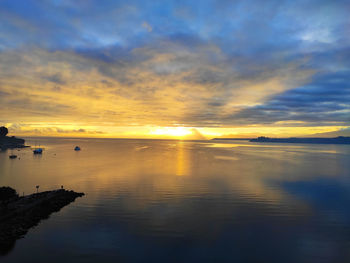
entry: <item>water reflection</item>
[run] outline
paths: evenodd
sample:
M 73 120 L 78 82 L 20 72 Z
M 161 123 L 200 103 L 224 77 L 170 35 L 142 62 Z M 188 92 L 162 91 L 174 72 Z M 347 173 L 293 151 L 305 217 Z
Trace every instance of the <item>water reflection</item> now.
M 177 144 L 177 160 L 176 171 L 176 175 L 180 176 L 189 175 L 190 173 L 190 165 L 189 163 L 191 159 L 189 150 L 184 147 L 186 147 L 186 143 L 183 141 L 179 141 Z
M 44 190 L 62 186 L 87 193 L 86 197 L 67 207 L 32 231 L 24 240 L 20 240 L 12 253 L 4 258 L 4 262 L 22 261 L 25 255 L 31 260 L 44 247 L 43 259 L 53 262 L 70 259 L 77 261 L 121 261 L 141 262 L 146 258 L 153 262 L 173 261 L 178 262 L 233 262 L 279 262 L 345 262 L 349 257 L 349 232 L 350 218 L 347 206 L 349 196 L 350 146 L 294 145 L 262 145 L 246 142 L 220 144 L 204 142 L 141 140 L 101 140 L 83 139 L 78 141 L 60 139 L 54 140 L 43 140 L 39 141 L 46 149 L 41 159 L 37 159 L 29 152 L 21 151 L 21 160 L 11 163 L 6 154 L 0 153 L 0 184 L 12 186 L 21 192 L 34 192 L 36 183 Z M 73 151 L 72 145 L 80 145 L 83 150 L 78 153 Z

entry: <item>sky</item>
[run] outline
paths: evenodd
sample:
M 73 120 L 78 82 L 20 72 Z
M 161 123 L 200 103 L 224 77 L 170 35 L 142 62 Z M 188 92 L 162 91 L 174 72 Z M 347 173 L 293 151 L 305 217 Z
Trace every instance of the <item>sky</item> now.
M 350 134 L 350 1 L 334 0 L 330 1 L 236 0 L 167 1 L 56 0 L 0 0 L 0 124 L 8 127 L 11 135 L 34 136 L 54 136 L 207 139 L 215 137 L 254 137 L 263 135 L 277 137 Z

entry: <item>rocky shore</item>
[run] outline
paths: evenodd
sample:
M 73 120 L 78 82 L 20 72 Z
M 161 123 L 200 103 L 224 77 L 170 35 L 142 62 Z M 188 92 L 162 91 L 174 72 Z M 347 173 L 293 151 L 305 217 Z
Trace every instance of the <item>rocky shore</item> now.
M 26 140 L 14 137 L 9 137 L 5 136 L 7 137 L 0 137 L 0 149 L 3 150 L 17 148 L 22 148 L 29 147 L 24 145 L 25 141 Z
M 12 196 L 8 199 L 0 199 L 0 250 L 1 254 L 6 253 L 6 250 L 10 249 L 14 244 L 16 240 L 22 237 L 27 233 L 29 229 L 37 225 L 41 220 L 49 217 L 51 213 L 59 211 L 60 209 L 74 201 L 77 197 L 81 197 L 85 193 L 77 193 L 73 191 L 70 191 L 63 189 L 58 190 L 42 192 L 22 197 L 18 197 L 18 195 Z

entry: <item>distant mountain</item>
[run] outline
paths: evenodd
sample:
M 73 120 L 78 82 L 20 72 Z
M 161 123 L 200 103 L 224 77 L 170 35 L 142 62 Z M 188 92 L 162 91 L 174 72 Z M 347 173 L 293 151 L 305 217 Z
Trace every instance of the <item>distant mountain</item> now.
M 258 142 L 279 143 L 292 143 L 321 144 L 350 144 L 350 137 L 345 137 L 341 136 L 333 138 L 275 138 L 263 137 L 263 136 L 255 139 L 249 140 L 252 142 Z
M 251 138 L 222 138 L 218 137 L 220 138 L 214 138 L 211 140 L 234 140 L 245 141 L 253 139 Z
M 330 138 L 333 137 L 337 137 L 341 136 L 346 137 L 350 137 L 350 128 L 345 128 L 347 129 L 342 129 L 337 131 L 322 133 L 318 133 L 305 137 L 322 137 L 322 138 L 326 137 Z

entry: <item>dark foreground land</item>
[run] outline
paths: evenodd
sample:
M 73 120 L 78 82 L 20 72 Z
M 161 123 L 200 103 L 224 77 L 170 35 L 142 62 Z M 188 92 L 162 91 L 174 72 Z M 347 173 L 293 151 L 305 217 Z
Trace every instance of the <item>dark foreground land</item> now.
M 31 227 L 36 226 L 41 220 L 49 217 L 51 213 L 60 211 L 60 209 L 74 201 L 77 197 L 81 197 L 85 193 L 77 193 L 73 191 L 68 191 L 64 189 L 42 192 L 22 197 L 19 197 L 14 190 L 8 187 L 1 187 L 0 192 L 3 190 L 2 196 L 0 195 L 0 254 L 5 254 L 11 250 L 17 240 L 25 235 Z

